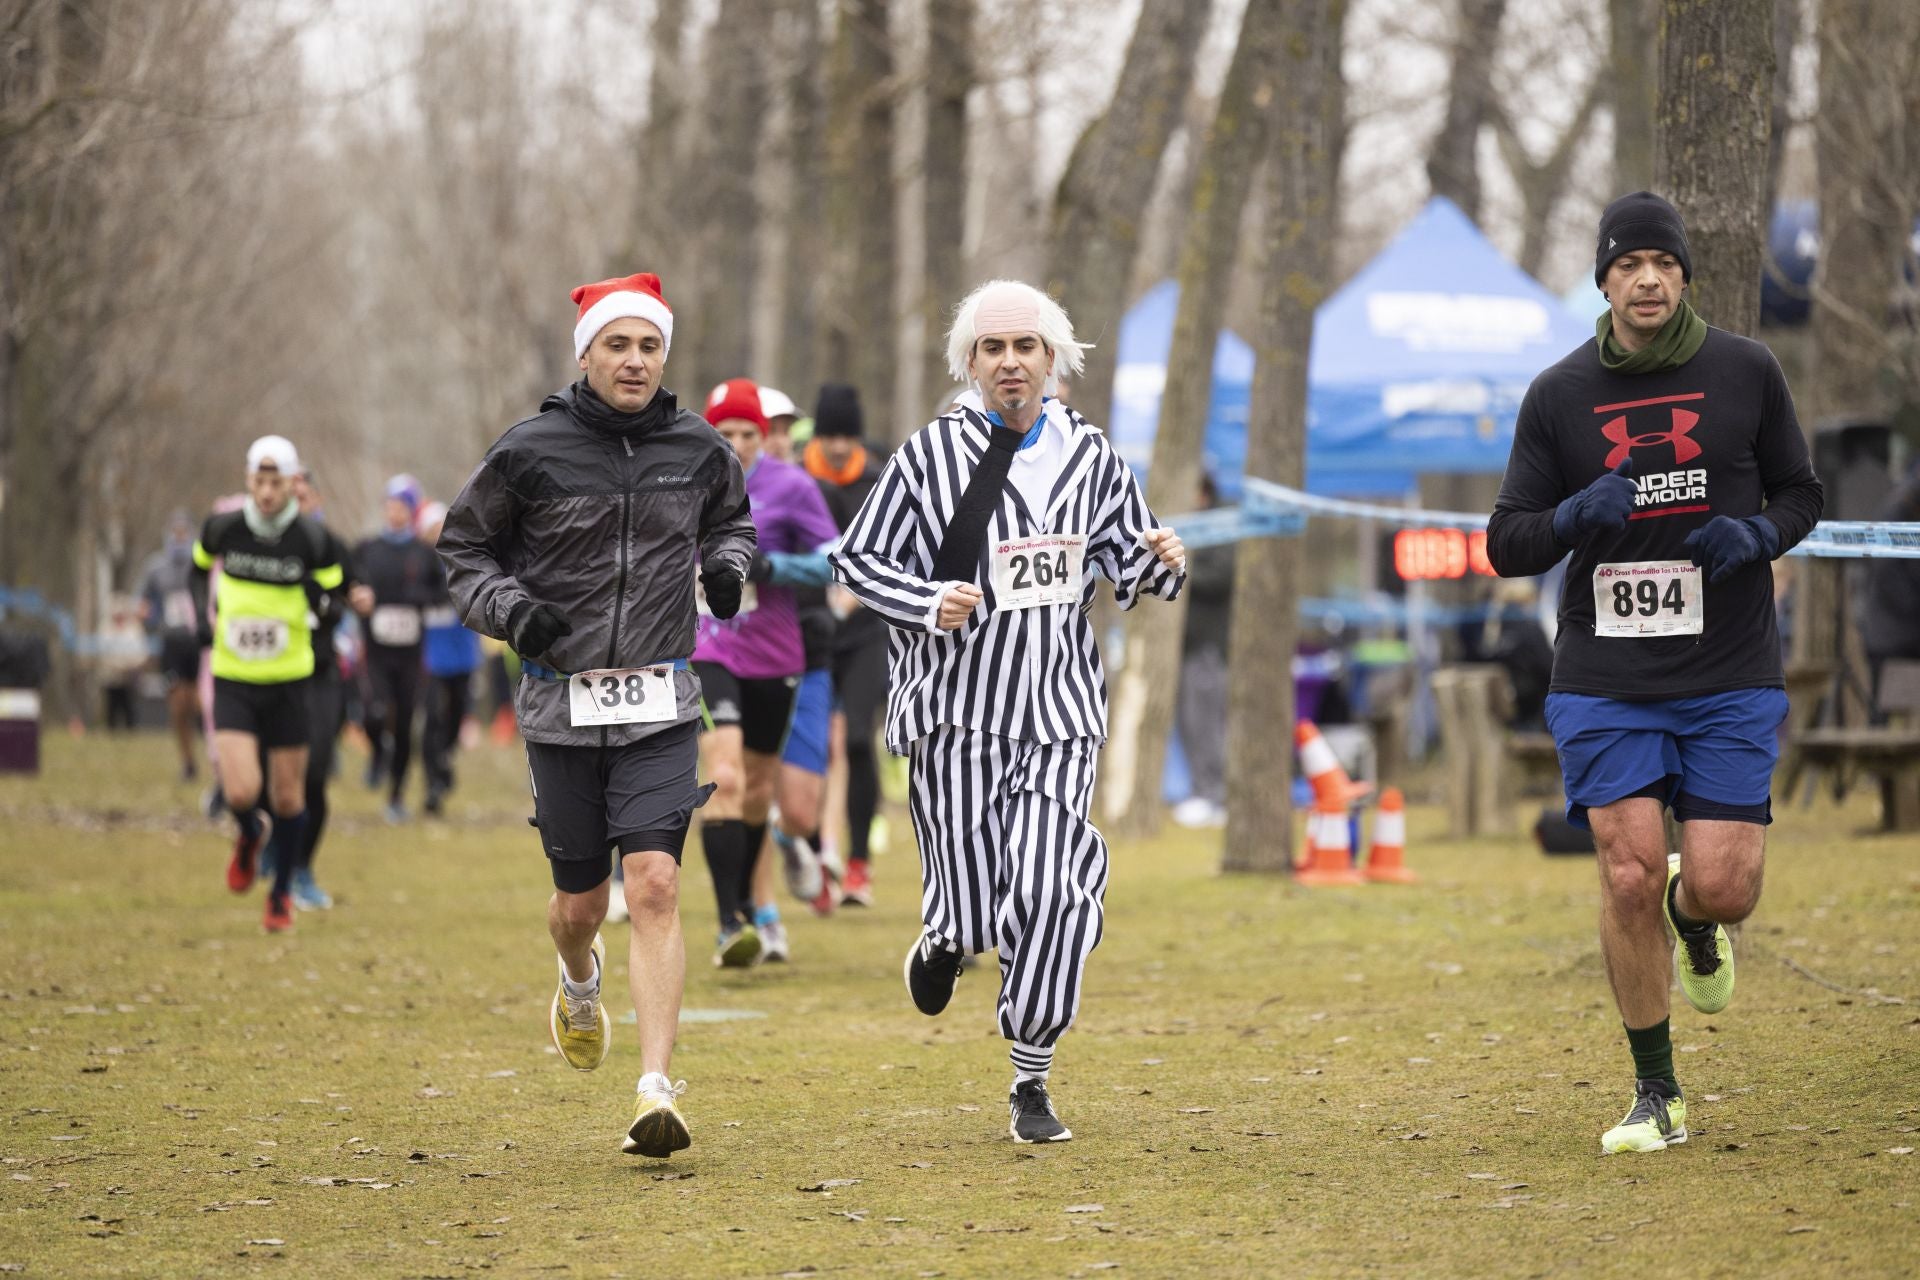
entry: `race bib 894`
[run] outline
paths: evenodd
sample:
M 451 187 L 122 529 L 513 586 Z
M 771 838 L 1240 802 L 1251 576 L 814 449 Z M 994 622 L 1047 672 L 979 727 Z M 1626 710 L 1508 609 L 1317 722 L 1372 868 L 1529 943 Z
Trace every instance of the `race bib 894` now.
M 1598 564 L 1593 573 L 1595 636 L 1630 638 L 1698 634 L 1703 630 L 1701 569 L 1687 561 L 1659 561 Z

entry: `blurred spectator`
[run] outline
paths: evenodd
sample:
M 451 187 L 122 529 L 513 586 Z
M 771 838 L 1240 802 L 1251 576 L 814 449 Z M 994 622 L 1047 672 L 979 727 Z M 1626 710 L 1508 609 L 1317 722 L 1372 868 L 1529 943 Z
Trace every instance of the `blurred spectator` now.
M 197 775 L 196 732 L 199 715 L 198 680 L 200 661 L 193 601 L 187 582 L 192 567 L 191 548 L 196 530 L 186 509 L 176 509 L 170 518 L 163 547 L 147 561 L 141 584 L 141 618 L 148 637 L 157 648 L 158 669 L 165 680 L 169 724 L 179 755 L 182 780 L 192 781 Z
M 1876 720 L 1884 718 L 1879 708 L 1882 675 L 1889 660 L 1920 660 L 1920 559 L 1872 558 L 1865 561 L 1866 594 L 1862 610 L 1862 638 L 1870 668 Z M 1916 460 L 1903 483 L 1894 490 L 1878 518 L 1895 522 L 1920 522 L 1920 460 Z

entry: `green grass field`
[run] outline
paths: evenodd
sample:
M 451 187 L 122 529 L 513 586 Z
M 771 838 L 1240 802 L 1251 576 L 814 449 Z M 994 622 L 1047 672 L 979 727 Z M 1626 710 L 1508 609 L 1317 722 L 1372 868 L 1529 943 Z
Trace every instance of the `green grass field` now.
M 674 1062 L 696 1144 L 672 1163 L 620 1155 L 638 1062 L 630 1024 L 598 1074 L 565 1071 L 543 1027 L 555 971 L 543 923 L 546 871 L 526 825 L 524 767 L 512 750 L 473 753 L 449 822 L 387 828 L 349 765 L 319 872 L 340 903 L 283 938 L 261 934 L 259 897 L 225 892 L 226 835 L 197 818 L 161 740 L 54 736 L 40 779 L 0 779 L 0 1270 L 40 1276 L 1078 1276 L 1906 1276 L 1920 1269 L 1920 841 L 1869 834 L 1866 807 L 1783 811 L 1761 910 L 1740 941 L 1740 993 L 1725 1014 L 1674 1016 L 1694 1140 L 1658 1156 L 1601 1158 L 1597 1138 L 1626 1109 L 1632 1073 L 1600 968 L 1591 859 L 1541 857 L 1527 841 L 1441 843 L 1435 812 L 1413 811 L 1409 858 L 1423 885 L 1316 891 L 1216 873 L 1212 840 L 1187 833 L 1115 850 L 1105 941 L 1091 960 L 1082 1015 L 1054 1069 L 1055 1094 L 1077 1140 L 1056 1149 L 1016 1148 L 1005 1135 L 1008 1062 L 992 1021 L 992 969 L 967 973 L 946 1016 L 928 1021 L 906 1001 L 898 963 L 917 926 L 918 878 L 903 822 L 877 869 L 879 907 L 822 922 L 792 910 L 793 965 L 724 974 L 709 967 L 710 893 L 693 849 L 683 902 L 691 949 L 687 1020 Z M 608 927 L 612 1005 L 628 1018 L 622 925 Z

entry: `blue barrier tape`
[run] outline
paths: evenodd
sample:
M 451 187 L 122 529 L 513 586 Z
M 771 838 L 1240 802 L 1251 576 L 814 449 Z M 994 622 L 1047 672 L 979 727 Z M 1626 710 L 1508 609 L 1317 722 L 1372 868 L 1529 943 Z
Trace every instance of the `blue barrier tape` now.
M 1324 497 L 1250 477 L 1246 479 L 1242 507 L 1216 509 L 1173 518 L 1167 522 L 1181 532 L 1182 541 L 1192 547 L 1220 545 L 1244 538 L 1296 534 L 1313 515 L 1375 520 L 1392 526 L 1445 527 L 1470 531 L 1486 529 L 1489 515 L 1390 506 Z M 1920 558 L 1920 523 L 1821 521 L 1805 539 L 1786 554 L 1832 558 Z M 1194 526 L 1199 536 L 1190 538 L 1185 530 Z

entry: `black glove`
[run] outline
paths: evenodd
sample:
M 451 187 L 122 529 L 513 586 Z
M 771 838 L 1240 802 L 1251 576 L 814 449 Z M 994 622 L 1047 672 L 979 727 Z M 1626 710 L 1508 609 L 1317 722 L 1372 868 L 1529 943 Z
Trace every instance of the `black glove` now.
M 701 572 L 700 579 L 710 612 L 715 619 L 725 620 L 734 617 L 740 609 L 743 580 L 736 572 L 722 565 L 716 565 Z
M 560 638 L 571 634 L 573 629 L 569 620 L 551 606 L 523 600 L 510 614 L 508 625 L 509 638 L 515 651 L 524 657 L 537 659 Z
M 756 551 L 747 572 L 747 580 L 756 583 L 763 583 L 768 581 L 773 577 L 774 565 L 770 558 L 764 554 Z
M 1774 558 L 1779 542 L 1778 527 L 1761 515 L 1738 520 L 1725 516 L 1716 516 L 1704 526 L 1688 534 L 1683 543 L 1693 563 L 1707 571 L 1708 583 L 1718 583 L 1739 568 L 1757 560 Z
M 1634 468 L 1630 455 L 1609 472 L 1558 505 L 1552 520 L 1553 533 L 1563 543 L 1576 544 L 1591 534 L 1617 531 L 1624 528 L 1632 512 L 1637 490 L 1631 479 Z

